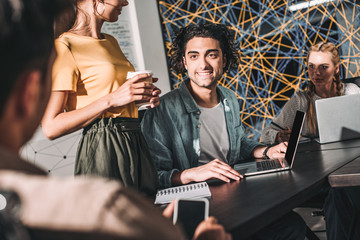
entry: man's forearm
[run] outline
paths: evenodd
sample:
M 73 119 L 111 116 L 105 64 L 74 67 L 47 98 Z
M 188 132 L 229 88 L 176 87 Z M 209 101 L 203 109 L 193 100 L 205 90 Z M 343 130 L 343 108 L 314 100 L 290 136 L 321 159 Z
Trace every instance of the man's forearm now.
M 171 182 L 172 186 L 175 186 L 187 184 L 191 182 L 191 180 L 188 175 L 188 171 L 186 170 L 182 170 L 184 171 L 175 171 L 172 176 L 171 178 Z
M 260 146 L 256 147 L 253 151 L 253 157 L 256 158 L 263 158 L 263 153 L 266 148 L 266 146 Z

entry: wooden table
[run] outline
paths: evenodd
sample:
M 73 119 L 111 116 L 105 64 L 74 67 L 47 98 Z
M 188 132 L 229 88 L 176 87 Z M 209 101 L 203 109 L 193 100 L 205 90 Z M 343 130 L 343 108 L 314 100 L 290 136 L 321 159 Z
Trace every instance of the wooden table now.
M 279 218 L 293 209 L 316 195 L 322 187 L 328 186 L 328 175 L 348 163 L 360 156 L 360 139 L 337 143 L 323 145 L 313 142 L 301 144 L 297 152 L 293 169 L 289 171 L 280 172 L 248 177 L 246 179 L 229 183 L 211 185 L 212 198 L 210 201 L 210 215 L 216 216 L 229 232 L 230 231 L 235 239 L 241 239 L 249 237 L 257 231 Z
M 345 165 L 339 169 L 329 175 L 328 179 L 331 186 L 334 187 L 343 187 L 360 186 L 360 157 L 359 157 Z

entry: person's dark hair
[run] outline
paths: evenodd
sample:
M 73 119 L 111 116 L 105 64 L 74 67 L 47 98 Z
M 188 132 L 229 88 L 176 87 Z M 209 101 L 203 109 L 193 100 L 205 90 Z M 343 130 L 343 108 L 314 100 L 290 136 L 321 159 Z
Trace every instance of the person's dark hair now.
M 0 100 L 0 114 L 2 113 L 5 104 L 18 78 L 27 71 L 33 69 L 38 69 L 45 73 L 48 65 L 49 57 L 53 48 L 54 42 L 54 34 L 53 29 L 54 19 L 61 11 L 70 6 L 71 1 L 65 0 L 0 0 L 0 77 L 1 81 Z
M 59 37 L 63 33 L 68 31 L 74 26 L 79 9 L 77 7 L 77 0 L 72 0 L 72 7 L 67 8 L 65 12 L 64 10 L 60 15 L 58 15 L 55 21 L 55 39 Z
M 91 17 L 88 12 L 84 10 L 78 5 L 87 0 L 72 0 L 73 4 L 73 7 L 68 9 L 67 11 L 63 12 L 63 14 L 56 19 L 55 30 L 55 37 L 57 38 L 58 37 L 65 32 L 69 32 L 68 31 L 72 32 L 76 34 L 80 31 L 86 29 L 87 31 L 91 31 L 90 26 Z M 104 0 L 92 0 L 93 4 L 93 10 L 97 15 L 102 16 L 103 13 L 99 13 L 97 9 L 98 5 L 101 4 L 105 4 Z M 85 19 L 85 23 L 81 22 Z M 78 20 L 81 19 L 81 21 Z
M 183 59 L 185 52 L 186 45 L 188 41 L 195 37 L 212 38 L 218 40 L 220 44 L 220 47 L 226 60 L 226 64 L 224 68 L 224 72 L 233 67 L 237 67 L 240 61 L 239 51 L 235 47 L 234 38 L 234 34 L 226 26 L 221 24 L 207 23 L 203 23 L 198 25 L 192 24 L 178 30 L 175 35 L 173 39 L 172 46 L 170 52 L 171 59 L 171 63 L 177 73 L 184 73 L 186 70 L 183 64 Z

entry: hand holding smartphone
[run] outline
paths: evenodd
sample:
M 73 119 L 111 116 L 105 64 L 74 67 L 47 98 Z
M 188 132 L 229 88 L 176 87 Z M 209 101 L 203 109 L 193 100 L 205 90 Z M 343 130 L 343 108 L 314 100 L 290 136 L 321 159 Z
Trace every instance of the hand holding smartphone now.
M 208 218 L 209 212 L 209 203 L 208 199 L 204 198 L 194 199 L 189 199 L 177 198 L 175 201 L 174 213 L 173 218 L 173 224 L 180 223 L 185 231 L 189 239 L 192 239 L 196 228 L 202 221 Z

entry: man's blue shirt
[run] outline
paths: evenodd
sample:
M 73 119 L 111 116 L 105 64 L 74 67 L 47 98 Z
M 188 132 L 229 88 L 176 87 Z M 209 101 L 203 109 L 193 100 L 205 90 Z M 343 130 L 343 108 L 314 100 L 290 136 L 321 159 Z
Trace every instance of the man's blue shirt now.
M 171 91 L 160 98 L 160 105 L 155 108 L 147 110 L 141 124 L 142 130 L 149 147 L 151 156 L 156 164 L 161 188 L 171 187 L 171 178 L 174 171 L 180 171 L 198 166 L 200 151 L 200 125 L 199 118 L 201 113 L 199 108 L 186 86 L 186 84 L 189 80 L 182 82 L 179 88 Z M 239 105 L 234 93 L 230 90 L 221 86 L 217 86 L 217 92 L 224 107 L 226 121 L 229 138 L 230 147 L 227 159 L 229 165 L 235 164 L 243 159 L 250 158 L 254 148 L 262 144 L 249 139 L 244 132 L 240 116 L 240 112 Z

